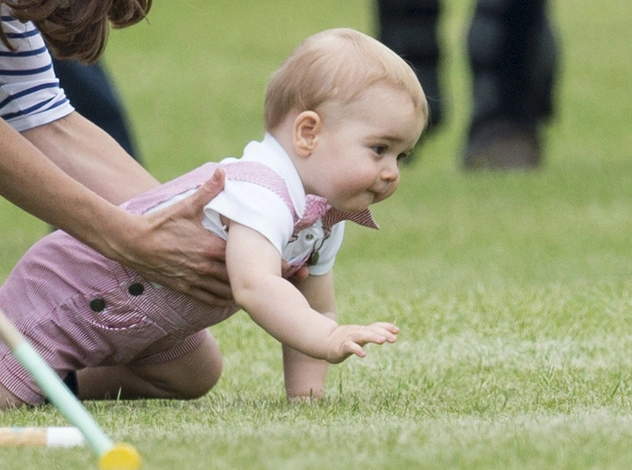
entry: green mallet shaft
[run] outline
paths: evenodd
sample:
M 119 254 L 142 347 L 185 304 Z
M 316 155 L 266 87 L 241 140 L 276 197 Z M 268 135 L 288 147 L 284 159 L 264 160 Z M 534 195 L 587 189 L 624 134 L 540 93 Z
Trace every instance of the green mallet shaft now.
M 23 367 L 28 371 L 50 400 L 74 426 L 78 428 L 84 436 L 88 444 L 99 457 L 114 448 L 113 443 L 57 375 L 28 342 L 9 320 L 0 308 L 0 337 L 11 349 L 13 354 Z

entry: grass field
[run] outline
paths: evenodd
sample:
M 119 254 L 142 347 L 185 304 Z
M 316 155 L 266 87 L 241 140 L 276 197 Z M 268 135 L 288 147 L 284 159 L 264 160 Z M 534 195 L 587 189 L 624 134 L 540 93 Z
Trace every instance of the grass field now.
M 336 269 L 339 315 L 345 322 L 395 321 L 402 329 L 396 345 L 370 348 L 366 359 L 353 358 L 330 370 L 327 400 L 315 405 L 289 405 L 284 400 L 279 346 L 242 313 L 213 329 L 225 355 L 225 374 L 216 389 L 205 398 L 191 402 L 152 401 L 87 403 L 88 408 L 114 439 L 129 441 L 144 455 L 147 469 L 479 469 L 626 469 L 632 466 L 632 183 L 632 124 L 630 3 L 626 0 L 604 2 L 555 0 L 551 6 L 562 44 L 562 69 L 557 96 L 558 114 L 547 132 L 546 165 L 538 172 L 523 174 L 464 174 L 458 164 L 470 101 L 463 46 L 471 2 L 446 2 L 442 36 L 446 53 L 443 71 L 450 124 L 423 145 L 413 165 L 404 168 L 399 193 L 373 211 L 383 228 L 377 232 L 350 226 Z M 268 75 L 303 37 L 328 27 L 349 26 L 374 34 L 372 2 L 363 0 L 243 2 L 190 0 L 182 2 L 156 2 L 149 24 L 113 33 L 106 58 L 127 102 L 149 170 L 164 181 L 205 161 L 239 154 L 245 142 L 261 137 L 262 95 Z M 2 201 L 0 278 L 6 275 L 21 253 L 47 229 L 44 225 Z M 0 450 L 2 470 L 95 468 L 94 457 L 86 450 Z M 50 408 L 19 410 L 0 414 L 1 425 L 64 425 L 61 415 Z

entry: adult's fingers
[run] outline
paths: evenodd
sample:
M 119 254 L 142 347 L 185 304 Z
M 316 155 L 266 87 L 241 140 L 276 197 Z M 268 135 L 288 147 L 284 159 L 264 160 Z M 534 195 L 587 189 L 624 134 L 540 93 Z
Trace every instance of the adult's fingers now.
M 222 191 L 225 183 L 225 171 L 221 168 L 217 168 L 211 178 L 204 183 L 195 193 L 188 198 L 193 210 L 198 209 L 200 212 L 206 204 L 207 204 Z
M 292 277 L 297 280 L 305 280 L 309 275 L 309 270 L 306 266 L 302 266 L 297 272 L 296 271 Z
M 133 255 L 131 266 L 135 268 L 148 279 L 212 305 L 224 306 L 232 297 L 225 261 L 225 241 L 211 233 L 202 226 L 203 208 L 223 187 L 225 176 L 224 170 L 219 170 L 192 195 L 169 207 L 146 216 L 151 228 L 138 243 L 138 249 Z
M 183 289 L 183 293 L 197 300 L 207 304 L 219 307 L 228 307 L 234 305 L 234 301 L 232 298 L 232 292 L 229 287 L 227 289 L 227 284 L 218 282 L 217 284 L 204 288 L 200 288 L 188 286 L 187 288 Z
M 161 215 L 166 218 L 186 219 L 194 221 L 198 223 L 202 220 L 204 207 L 215 197 L 221 192 L 224 186 L 225 178 L 225 173 L 223 169 L 217 168 L 211 178 L 199 187 L 193 194 L 178 202 L 156 213 Z

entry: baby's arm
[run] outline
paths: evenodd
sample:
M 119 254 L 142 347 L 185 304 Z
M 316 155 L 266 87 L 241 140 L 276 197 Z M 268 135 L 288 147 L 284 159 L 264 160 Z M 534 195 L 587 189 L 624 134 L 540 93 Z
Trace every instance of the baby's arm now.
M 353 325 L 338 325 L 336 321 L 312 309 L 306 299 L 299 290 L 281 276 L 281 258 L 277 250 L 264 236 L 253 230 L 235 222 L 229 222 L 226 257 L 231 285 L 236 302 L 246 310 L 254 321 L 283 344 L 288 346 L 316 359 L 324 359 L 332 363 L 341 362 L 353 353 L 363 358 L 366 354 L 362 346 L 368 343 L 382 344 L 386 342 L 395 342 L 398 328 L 390 323 L 376 323 L 367 326 Z
M 309 401 L 313 398 L 323 398 L 326 378 L 329 365 L 327 361 L 311 357 L 283 344 L 283 358 L 286 392 L 289 400 Z M 293 283 L 304 296 L 312 308 L 331 319 L 336 321 L 335 304 L 335 292 L 333 278 L 333 270 L 323 276 L 310 276 L 305 279 L 292 281 Z

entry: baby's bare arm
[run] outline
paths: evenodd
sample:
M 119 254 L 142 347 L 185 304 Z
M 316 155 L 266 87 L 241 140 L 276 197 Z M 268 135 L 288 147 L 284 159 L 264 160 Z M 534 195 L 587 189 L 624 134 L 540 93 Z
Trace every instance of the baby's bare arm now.
M 286 391 L 288 399 L 294 401 L 308 401 L 323 398 L 325 393 L 325 383 L 329 365 L 327 361 L 310 357 L 284 344 L 283 349 L 283 359 Z M 335 321 L 336 317 L 335 295 L 333 277 L 333 271 L 321 276 L 308 276 L 307 278 L 294 280 L 293 283 L 304 296 L 312 308 L 318 312 Z
M 376 323 L 368 326 L 352 325 L 339 326 L 336 321 L 314 310 L 305 297 L 295 286 L 281 277 L 281 259 L 279 253 L 267 239 L 257 232 L 234 222 L 230 222 L 226 254 L 228 272 L 235 299 L 249 314 L 254 321 L 280 342 L 313 358 L 326 360 L 333 363 L 340 362 L 353 354 L 363 357 L 365 353 L 362 346 L 368 343 L 382 344 L 396 341 L 397 327 L 386 323 Z

